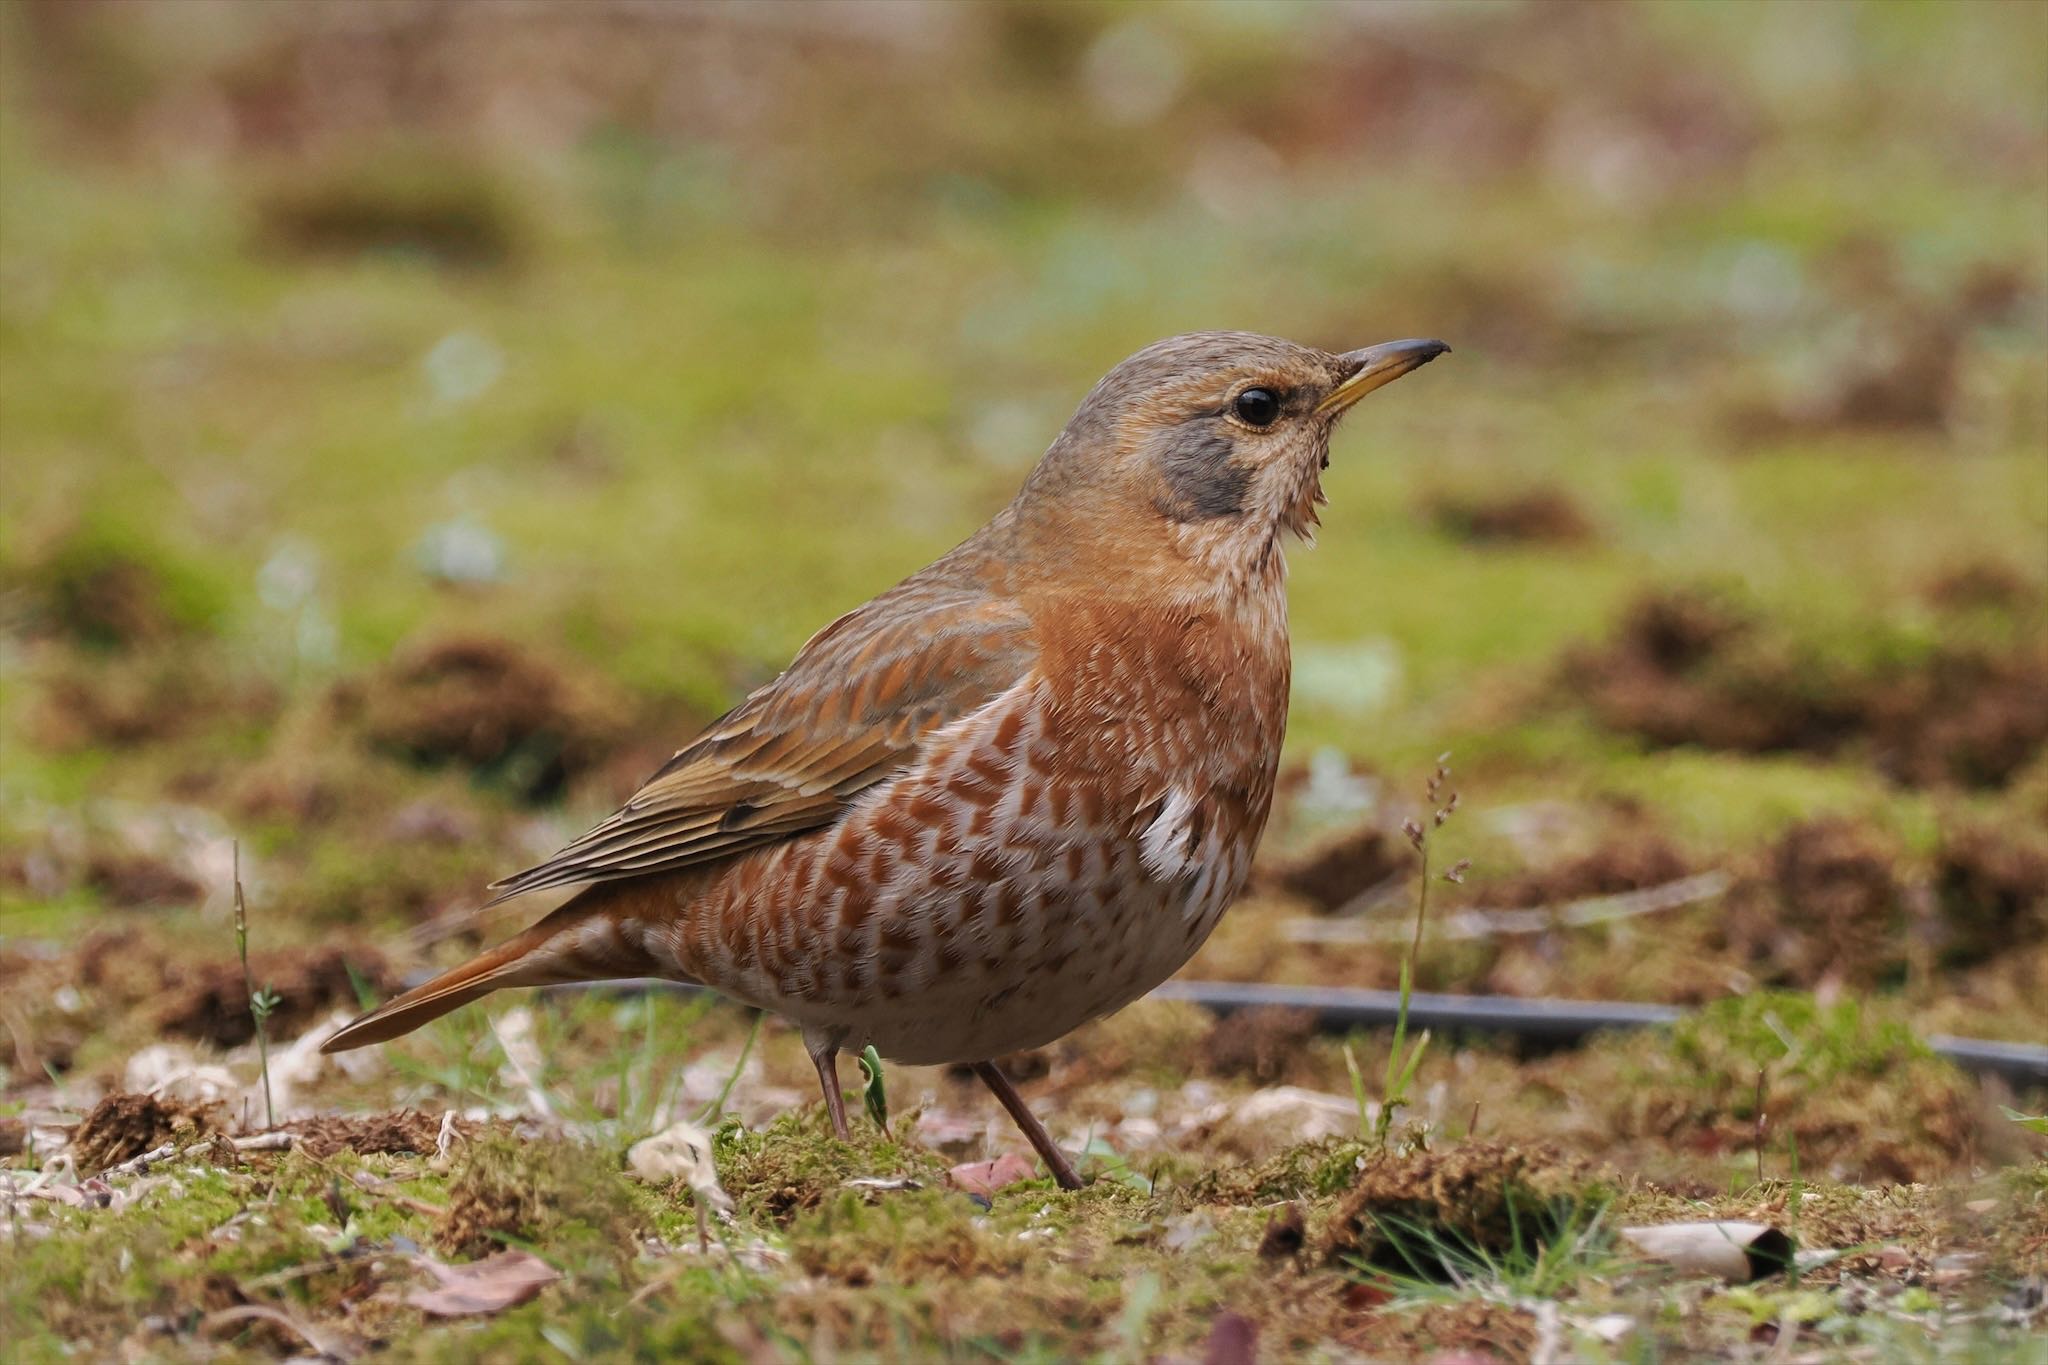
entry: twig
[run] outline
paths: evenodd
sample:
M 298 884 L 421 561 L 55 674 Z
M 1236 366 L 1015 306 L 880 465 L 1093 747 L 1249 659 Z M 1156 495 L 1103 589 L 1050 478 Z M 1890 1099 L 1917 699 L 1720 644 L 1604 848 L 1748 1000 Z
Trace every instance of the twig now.
M 266 1126 L 274 1128 L 276 1123 L 268 1064 L 267 1019 L 278 1000 L 266 987 L 260 994 L 254 985 L 248 958 L 248 934 L 245 898 L 239 874 L 239 840 L 232 844 L 234 926 L 247 998 L 258 1043 L 262 1086 L 266 1110 Z
M 115 1177 L 141 1174 L 154 1164 L 192 1156 L 212 1147 L 216 1139 L 210 1138 L 181 1148 L 175 1143 L 160 1146 L 103 1171 L 100 1178 L 110 1180 Z M 230 1145 L 238 1152 L 289 1150 L 297 1140 L 294 1133 L 274 1131 L 230 1139 Z
M 1473 908 L 1437 917 L 1437 935 L 1444 939 L 1472 939 L 1541 933 L 1560 927 L 1582 927 L 1680 908 L 1715 898 L 1727 891 L 1733 880 L 1723 871 L 1716 869 L 1648 888 L 1563 903 L 1552 907 L 1486 909 Z M 1409 936 L 1406 923 L 1319 917 L 1289 920 L 1282 932 L 1291 942 L 1342 944 L 1398 941 Z
M 162 1145 L 105 1170 L 101 1174 L 101 1178 L 106 1179 L 143 1173 L 152 1165 L 169 1160 L 179 1154 L 180 1148 L 175 1143 Z
M 353 1358 L 358 1352 L 339 1339 L 331 1338 L 309 1324 L 303 1323 L 279 1309 L 267 1305 L 247 1304 L 216 1311 L 201 1319 L 200 1330 L 210 1333 L 217 1328 L 254 1319 L 271 1322 L 286 1329 L 304 1341 L 320 1356 L 341 1360 Z
M 1766 1070 L 1760 1067 L 1757 1072 L 1754 1105 L 1755 1116 L 1754 1125 L 1754 1141 L 1757 1171 L 1757 1179 L 1759 1186 L 1764 1182 L 1765 1140 L 1766 1126 L 1765 1101 Z

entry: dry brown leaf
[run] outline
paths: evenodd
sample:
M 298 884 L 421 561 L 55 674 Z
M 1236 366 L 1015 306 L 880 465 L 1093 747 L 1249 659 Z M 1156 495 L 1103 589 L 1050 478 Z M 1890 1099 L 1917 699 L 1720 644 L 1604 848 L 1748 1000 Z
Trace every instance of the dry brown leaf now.
M 562 1276 L 552 1267 L 531 1253 L 513 1250 L 463 1265 L 449 1265 L 422 1256 L 416 1262 L 435 1276 L 439 1283 L 434 1289 L 412 1291 L 405 1300 L 408 1304 L 436 1316 L 458 1316 L 493 1313 L 528 1301 Z
M 1034 1178 L 1036 1174 L 1035 1164 L 1017 1153 L 1007 1153 L 993 1160 L 956 1165 L 948 1171 L 948 1181 L 968 1193 L 989 1197 L 997 1190 L 1010 1184 Z

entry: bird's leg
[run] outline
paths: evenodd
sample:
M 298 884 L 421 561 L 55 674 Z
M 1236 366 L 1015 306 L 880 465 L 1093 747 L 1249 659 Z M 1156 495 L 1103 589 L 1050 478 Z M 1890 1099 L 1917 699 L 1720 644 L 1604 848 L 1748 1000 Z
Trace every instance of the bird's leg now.
M 1063 1152 L 1056 1146 L 1046 1128 L 1031 1112 L 1011 1082 L 992 1060 L 973 1064 L 973 1070 L 995 1095 L 1051 1171 L 1058 1185 L 1065 1190 L 1080 1190 L 1084 1184 Z
M 835 1135 L 842 1142 L 851 1140 L 843 1097 L 837 1078 L 836 1059 L 844 1035 L 843 1031 L 815 1031 L 806 1027 L 803 1040 L 816 1068 Z

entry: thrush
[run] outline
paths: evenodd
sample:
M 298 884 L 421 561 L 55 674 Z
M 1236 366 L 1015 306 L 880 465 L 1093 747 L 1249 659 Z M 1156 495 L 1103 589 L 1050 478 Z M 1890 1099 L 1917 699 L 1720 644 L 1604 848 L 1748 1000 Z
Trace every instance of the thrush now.
M 682 748 L 615 813 L 546 861 L 494 885 L 500 899 L 561 886 L 581 889 L 528 930 L 348 1024 L 323 1045 L 326 1053 L 387 1041 L 497 989 L 641 976 L 700 983 L 797 1023 L 814 1062 L 835 1133 L 848 1135 L 836 1057 L 867 1046 L 906 1064 L 968 1064 L 991 1089 L 1063 1187 L 1079 1188 L 1077 1173 L 992 1059 L 1045 1044 L 1144 995 L 1188 962 L 1242 888 L 1269 812 L 1286 719 L 1290 666 L 1283 544 L 1316 528 L 1333 425 L 1361 397 L 1448 351 L 1439 340 L 1403 340 L 1338 355 L 1258 334 L 1208 331 L 1162 340 L 1118 364 L 1090 392 L 1009 505 L 953 551 L 816 633 L 784 671 Z

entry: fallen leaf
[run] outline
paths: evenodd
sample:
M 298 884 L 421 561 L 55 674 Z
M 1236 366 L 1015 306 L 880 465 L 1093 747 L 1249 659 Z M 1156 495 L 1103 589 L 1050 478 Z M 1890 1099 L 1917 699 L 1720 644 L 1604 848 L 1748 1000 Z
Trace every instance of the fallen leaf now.
M 948 1181 L 965 1192 L 987 1197 L 1007 1185 L 1034 1178 L 1037 1170 L 1031 1161 L 1015 1153 L 1007 1153 L 991 1161 L 966 1163 L 952 1167 L 947 1174 Z
M 525 1302 L 562 1277 L 554 1268 L 530 1253 L 515 1250 L 496 1254 L 481 1261 L 453 1266 L 423 1257 L 415 1261 L 440 1281 L 434 1289 L 412 1291 L 405 1300 L 412 1306 L 441 1317 L 493 1313 Z

